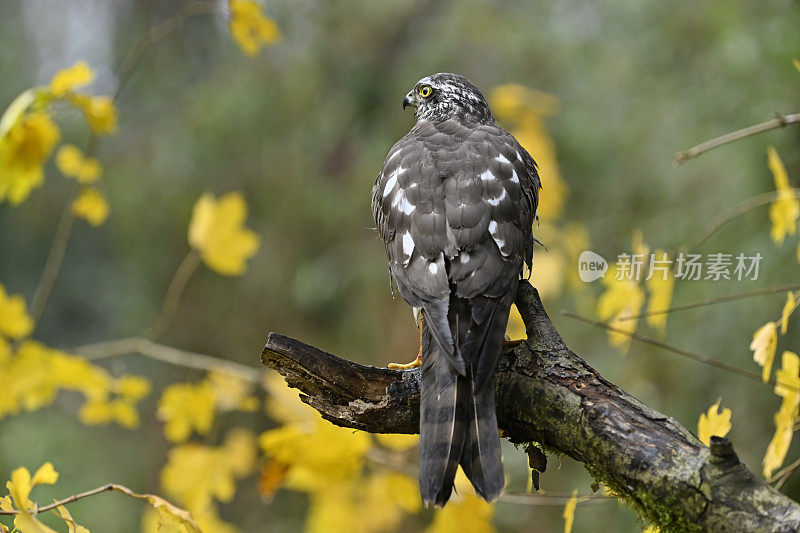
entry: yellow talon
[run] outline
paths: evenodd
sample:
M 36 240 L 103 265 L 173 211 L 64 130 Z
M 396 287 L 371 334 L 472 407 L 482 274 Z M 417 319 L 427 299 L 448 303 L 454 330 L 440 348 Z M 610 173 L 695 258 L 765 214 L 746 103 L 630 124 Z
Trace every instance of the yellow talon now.
M 423 320 L 421 310 L 416 318 L 419 331 L 419 351 L 414 361 L 405 364 L 399 363 L 388 363 L 387 368 L 395 370 L 409 370 L 418 367 L 422 365 L 422 341 L 423 331 L 422 322 Z

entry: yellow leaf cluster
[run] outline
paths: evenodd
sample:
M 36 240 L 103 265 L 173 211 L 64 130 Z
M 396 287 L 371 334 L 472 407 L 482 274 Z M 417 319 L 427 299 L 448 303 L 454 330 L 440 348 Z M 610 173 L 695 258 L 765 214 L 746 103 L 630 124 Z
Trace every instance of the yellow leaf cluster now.
M 720 403 L 719 400 L 710 407 L 706 413 L 701 413 L 698 422 L 698 437 L 701 442 L 707 446 L 710 446 L 710 439 L 712 436 L 725 437 L 732 427 L 731 420 L 731 411 L 728 407 L 719 411 Z
M 41 185 L 44 180 L 44 165 L 61 137 L 60 129 L 53 121 L 48 110 L 51 103 L 56 100 L 63 100 L 82 112 L 86 122 L 95 133 L 102 134 L 115 132 L 117 121 L 117 111 L 112 98 L 105 96 L 93 96 L 75 92 L 77 88 L 84 86 L 93 80 L 94 74 L 85 62 L 80 62 L 55 74 L 48 86 L 27 90 L 17 97 L 0 117 L 0 202 L 7 200 L 14 206 L 27 199 L 33 189 Z M 58 166 L 65 175 L 78 179 L 82 183 L 89 183 L 99 179 L 102 169 L 96 159 L 83 157 L 79 150 L 70 144 L 59 152 Z M 100 218 L 96 201 L 89 219 L 96 221 Z
M 24 112 L 10 120 L 11 124 L 8 130 L 0 139 L 0 202 L 6 199 L 13 205 L 19 204 L 28 197 L 33 188 L 40 186 L 44 180 L 43 166 L 60 138 L 60 130 L 45 111 L 36 112 Z
M 605 288 L 597 303 L 597 314 L 600 319 L 608 321 L 613 328 L 632 333 L 636 330 L 638 319 L 620 320 L 624 318 L 638 314 L 644 302 L 645 297 L 644 292 L 638 283 L 632 280 L 617 279 L 612 275 L 606 275 L 602 281 Z M 620 348 L 626 353 L 630 343 L 630 336 L 620 332 L 609 331 L 609 340 L 612 345 Z M 613 272 L 617 268 L 613 265 L 609 265 L 609 271 Z
M 117 131 L 118 114 L 117 109 L 112 98 L 108 96 L 93 96 L 82 94 L 73 94 L 68 97 L 70 104 L 83 114 L 84 119 L 94 133 L 101 135 L 113 134 Z
M 399 434 L 375 434 L 374 437 L 380 444 L 394 450 L 401 451 L 405 451 L 411 449 L 419 443 L 419 435 Z
M 797 221 L 800 214 L 800 201 L 796 198 L 792 189 L 789 184 L 787 171 L 780 157 L 774 147 L 770 146 L 767 150 L 768 156 L 768 165 L 773 175 L 776 189 L 779 197 L 770 205 L 769 214 L 771 222 L 771 238 L 778 245 L 782 244 L 786 235 L 794 235 L 797 230 Z
M 35 410 L 51 403 L 59 390 L 69 390 L 81 393 L 87 398 L 79 413 L 81 421 L 87 424 L 104 424 L 114 422 L 129 428 L 138 427 L 139 419 L 135 404 L 149 392 L 150 384 L 144 378 L 129 376 L 114 380 L 104 369 L 93 365 L 81 357 L 73 356 L 47 347 L 35 341 L 24 341 L 14 349 L 0 349 L 0 374 L 0 389 L 3 393 L 0 397 L 0 418 L 24 410 Z
M 324 490 L 311 492 L 311 503 L 305 529 L 311 533 L 324 533 L 344 529 L 356 533 L 375 533 L 394 530 L 400 523 L 404 513 L 416 513 L 422 508 L 417 481 L 403 473 L 389 472 L 379 472 L 370 475 L 365 479 L 356 478 L 355 482 L 343 482 Z
M 800 406 L 800 359 L 794 352 L 784 351 L 782 355 L 782 368 L 776 372 L 776 380 L 775 393 L 783 398 L 780 410 L 774 415 L 775 432 L 763 460 L 763 473 L 766 478 L 770 479 L 774 471 L 782 465 L 791 443 L 795 420 L 797 419 Z
M 39 468 L 32 478 L 29 470 L 23 466 L 14 470 L 11 475 L 11 480 L 6 483 L 6 487 L 13 502 L 9 501 L 9 497 L 4 497 L 0 503 L 0 508 L 6 511 L 17 510 L 14 521 L 15 528 L 22 533 L 56 533 L 53 529 L 40 522 L 32 513 L 34 506 L 29 497 L 32 489 L 38 485 L 44 484 L 53 485 L 58 478 L 58 474 L 54 469 L 51 463 L 47 462 Z
M 493 533 L 495 529 L 491 521 L 494 511 L 494 507 L 477 496 L 459 466 L 456 478 L 454 495 L 444 508 L 437 510 L 433 521 L 425 533 Z
M 765 384 L 769 379 L 777 347 L 777 326 L 775 322 L 770 321 L 765 324 L 754 333 L 749 349 L 753 351 L 753 360 L 762 367 L 762 379 Z
M 186 383 L 176 383 L 165 388 L 158 404 L 157 417 L 165 423 L 164 432 L 168 440 L 172 442 L 182 442 L 188 439 L 194 431 L 203 436 L 210 431 L 215 414 L 216 400 L 213 387 L 206 380 L 196 384 Z
M 82 190 L 78 196 L 73 202 L 71 208 L 73 214 L 78 217 L 84 219 L 91 225 L 96 227 L 102 225 L 109 215 L 110 207 L 105 197 L 101 191 L 95 188 L 87 187 Z
M 50 93 L 56 98 L 61 98 L 78 88 L 82 87 L 91 83 L 95 77 L 94 73 L 85 61 L 79 61 L 72 66 L 64 69 L 56 73 L 51 80 L 49 86 Z
M 281 427 L 261 433 L 258 444 L 270 460 L 262 473 L 263 493 L 270 497 L 281 483 L 288 488 L 309 494 L 310 500 L 306 529 L 312 532 L 326 532 L 346 529 L 358 533 L 374 533 L 391 530 L 397 527 L 405 513 L 416 513 L 422 508 L 417 481 L 403 473 L 378 471 L 365 468 L 365 455 L 377 440 L 385 449 L 405 452 L 418 443 L 418 437 L 409 435 L 376 435 L 374 440 L 368 434 L 337 427 L 322 419 L 316 411 L 300 401 L 297 392 L 290 389 L 279 375 L 269 372 L 264 385 L 270 393 L 267 403 L 267 411 L 274 419 L 284 423 Z
M 280 31 L 275 21 L 265 15 L 260 4 L 254 0 L 230 0 L 230 6 L 231 18 L 229 26 L 232 37 L 244 54 L 250 57 L 255 57 L 262 47 L 278 41 L 280 37 Z
M 671 268 L 663 272 L 653 273 L 651 277 L 645 281 L 648 293 L 647 312 L 663 311 L 669 308 L 672 300 L 675 282 L 675 278 Z M 650 326 L 657 330 L 661 337 L 666 336 L 666 331 L 667 313 L 661 313 L 659 314 L 652 314 L 647 316 L 647 321 Z M 669 256 L 662 250 L 656 250 L 655 257 L 658 261 L 669 261 Z
M 222 196 L 218 201 L 209 193 L 203 194 L 194 206 L 192 218 L 189 226 L 188 239 L 190 245 L 199 252 L 205 264 L 210 268 L 221 274 L 228 275 L 240 275 L 244 273 L 247 259 L 254 255 L 260 246 L 260 239 L 258 235 L 244 226 L 247 215 L 247 206 L 242 193 L 232 192 Z
M 218 517 L 217 502 L 227 502 L 233 498 L 236 488 L 236 480 L 246 476 L 254 469 L 256 457 L 256 445 L 254 435 L 249 431 L 239 428 L 229 434 L 222 446 L 212 447 L 193 443 L 176 446 L 170 450 L 168 461 L 161 473 L 161 485 L 168 495 L 191 512 L 201 531 L 237 531 L 234 527 L 224 522 Z M 149 522 L 145 519 L 145 531 L 159 531 L 150 527 Z
M 11 339 L 18 339 L 23 338 L 29 335 L 33 329 L 33 321 L 27 312 L 27 307 L 24 298 L 20 295 L 13 295 L 9 296 L 2 285 L 0 283 L 0 338 L 5 337 Z
M 173 384 L 165 388 L 159 401 L 157 412 L 157 417 L 165 423 L 164 434 L 170 442 L 184 442 L 194 433 L 205 435 L 210 431 L 217 410 L 236 410 L 252 412 L 258 408 L 258 400 L 250 394 L 251 384 L 239 377 L 221 370 L 212 370 L 205 379 L 197 383 L 181 383 Z
M 61 173 L 68 177 L 74 178 L 80 183 L 85 185 L 93 183 L 99 180 L 102 175 L 102 167 L 97 159 L 93 157 L 85 157 L 81 150 L 77 146 L 70 144 L 65 144 L 60 147 L 56 157 L 56 164 Z
M 534 158 L 538 165 L 543 188 L 540 192 L 540 202 L 538 212 L 543 219 L 553 221 L 559 218 L 563 211 L 564 204 L 568 193 L 568 188 L 561 177 L 554 145 L 544 126 L 544 118 L 558 110 L 558 100 L 554 97 L 517 84 L 497 86 L 489 92 L 489 100 L 496 116 L 501 123 L 508 124 L 511 132 L 519 142 Z

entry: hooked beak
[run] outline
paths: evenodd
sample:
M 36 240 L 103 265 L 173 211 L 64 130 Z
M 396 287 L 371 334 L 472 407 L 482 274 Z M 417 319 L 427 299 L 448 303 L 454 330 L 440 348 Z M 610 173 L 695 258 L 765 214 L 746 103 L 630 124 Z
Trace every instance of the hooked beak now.
M 409 106 L 416 107 L 417 105 L 416 99 L 415 99 L 413 91 L 408 93 L 405 97 L 403 101 L 403 109 L 405 110 L 407 106 Z

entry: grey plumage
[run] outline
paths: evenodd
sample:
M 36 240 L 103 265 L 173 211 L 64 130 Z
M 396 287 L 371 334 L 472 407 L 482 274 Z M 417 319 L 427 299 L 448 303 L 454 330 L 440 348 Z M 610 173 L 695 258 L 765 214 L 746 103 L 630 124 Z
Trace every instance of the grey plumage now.
M 492 379 L 523 263 L 532 268 L 533 228 L 540 184 L 535 162 L 513 136 L 497 125 L 481 92 L 465 78 L 454 74 L 436 74 L 419 81 L 403 103 L 416 106 L 417 124 L 390 150 L 372 192 L 372 207 L 377 227 L 385 245 L 391 273 L 401 295 L 410 304 L 423 310 L 423 353 L 420 425 L 420 486 L 424 502 L 443 506 L 450 496 L 457 467 L 459 463 L 479 494 L 490 502 L 499 496 L 504 485 Z

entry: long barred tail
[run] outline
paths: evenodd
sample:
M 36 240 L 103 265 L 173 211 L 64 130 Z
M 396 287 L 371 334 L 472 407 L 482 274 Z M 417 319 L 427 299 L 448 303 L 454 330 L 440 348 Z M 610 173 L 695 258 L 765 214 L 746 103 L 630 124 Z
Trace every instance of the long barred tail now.
M 453 367 L 453 358 L 441 353 L 441 348 L 433 338 L 427 324 L 423 321 L 423 354 L 420 421 L 420 486 L 423 503 L 443 506 L 450 497 L 457 468 L 459 463 L 479 495 L 488 501 L 497 500 L 505 484 L 495 408 L 494 388 L 492 377 L 497 359 L 501 350 L 511 302 L 516 290 L 515 285 L 506 297 L 491 301 L 491 309 L 482 309 L 479 302 L 452 297 L 449 303 L 448 320 L 456 348 L 467 364 L 463 376 Z M 475 316 L 480 317 L 481 323 L 475 323 Z

